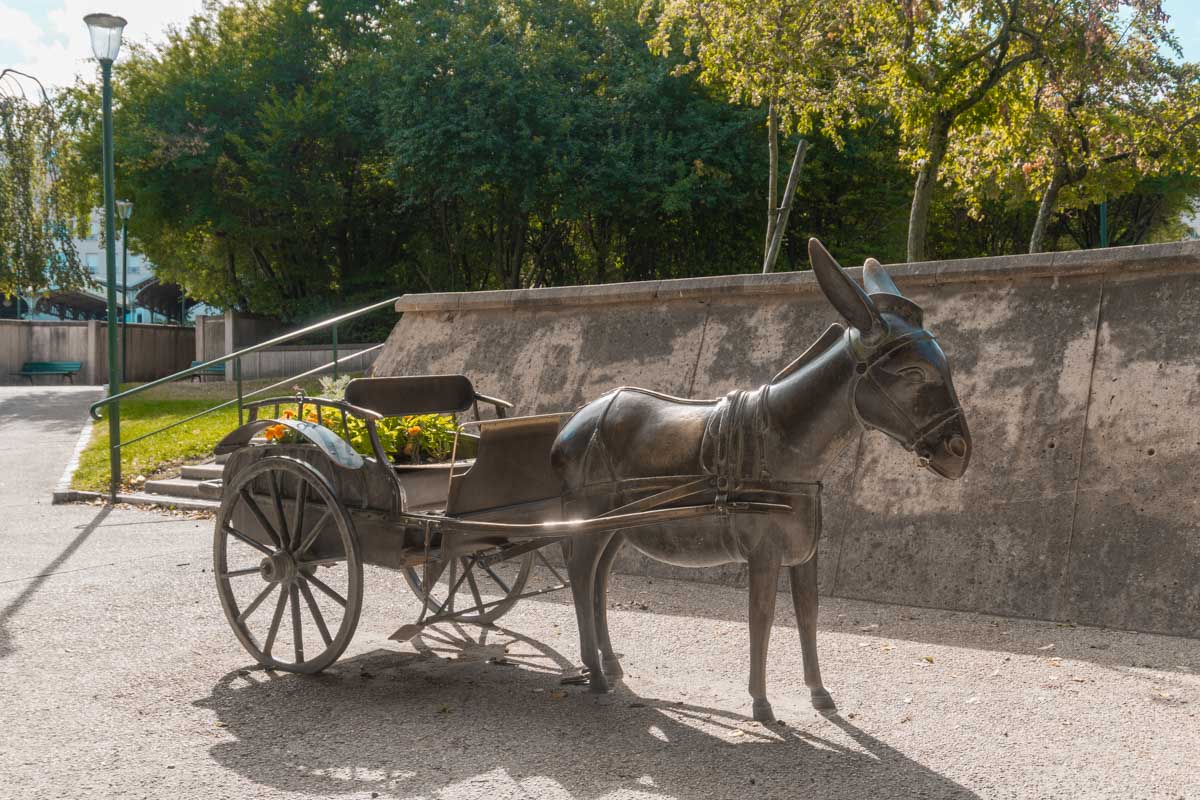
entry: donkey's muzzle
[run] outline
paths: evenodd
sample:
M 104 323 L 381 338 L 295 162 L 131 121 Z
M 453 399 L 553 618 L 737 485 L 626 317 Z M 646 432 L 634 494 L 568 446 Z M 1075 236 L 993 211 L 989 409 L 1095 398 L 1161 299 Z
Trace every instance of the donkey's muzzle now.
M 971 439 L 964 416 L 960 414 L 938 430 L 936 436 L 922 442 L 916 449 L 923 465 L 939 476 L 954 480 L 961 478 L 968 467 L 972 450 Z

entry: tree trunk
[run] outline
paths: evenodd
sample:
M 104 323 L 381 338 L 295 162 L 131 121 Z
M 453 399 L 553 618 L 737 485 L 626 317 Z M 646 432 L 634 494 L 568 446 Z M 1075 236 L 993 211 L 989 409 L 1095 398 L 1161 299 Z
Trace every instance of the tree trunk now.
M 946 152 L 951 121 L 939 116 L 931 122 L 927 137 L 928 157 L 918 173 L 914 189 L 907 239 L 907 261 L 914 262 L 925 260 L 930 207 L 941 163 Z
M 1061 167 L 1056 167 L 1050 183 L 1042 198 L 1033 230 L 1031 236 L 1028 253 L 1042 253 L 1044 239 L 1050 218 L 1056 206 L 1057 197 L 1067 178 L 1065 169 Z
M 784 191 L 783 204 L 779 211 L 772 237 L 764 260 L 763 273 L 768 273 L 773 271 L 785 233 L 798 182 L 800 171 L 803 166 L 808 146 L 808 141 L 801 139 L 798 143 L 789 174 L 789 178 Z
M 768 108 L 769 147 L 769 169 L 767 221 L 764 248 L 764 264 L 770 259 L 770 252 L 778 218 L 777 192 L 778 174 L 778 119 L 774 101 L 770 101 Z M 764 272 L 769 271 L 764 267 Z

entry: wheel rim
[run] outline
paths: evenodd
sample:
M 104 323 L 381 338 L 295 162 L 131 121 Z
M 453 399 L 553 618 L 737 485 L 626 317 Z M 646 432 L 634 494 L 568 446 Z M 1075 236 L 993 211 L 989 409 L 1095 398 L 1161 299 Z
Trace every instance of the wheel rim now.
M 328 481 L 314 466 L 289 456 L 269 456 L 245 469 L 225 490 L 214 533 L 214 573 L 223 610 L 240 643 L 263 666 L 308 674 L 320 671 L 337 659 L 351 640 L 361 611 L 362 565 L 353 523 Z
M 425 583 L 425 570 L 422 566 L 405 568 L 405 576 L 414 594 L 425 602 L 425 623 L 433 620 L 480 624 L 490 624 L 505 614 L 517 602 L 528 580 L 536 553 L 530 552 L 514 558 L 491 563 L 488 558 L 494 551 L 455 558 L 447 564 L 439 564 L 439 570 L 431 571 L 432 587 L 426 600 Z

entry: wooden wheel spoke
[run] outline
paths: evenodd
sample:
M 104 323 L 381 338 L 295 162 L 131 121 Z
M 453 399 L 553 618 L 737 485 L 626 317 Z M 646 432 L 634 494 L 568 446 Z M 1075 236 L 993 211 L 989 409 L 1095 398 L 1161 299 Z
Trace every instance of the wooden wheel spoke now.
M 238 494 L 250 509 L 252 513 L 270 538 L 277 549 L 281 550 L 285 549 L 284 543 L 279 533 L 269 521 L 250 493 L 247 487 L 243 487 Z
M 345 609 L 347 603 L 346 599 L 319 579 L 311 575 L 302 574 L 301 579 L 315 586 Z
M 542 553 L 540 549 L 534 551 L 536 557 L 551 571 L 560 584 L 568 583 L 557 570 Z
M 277 634 L 288 597 L 288 593 L 285 587 L 280 586 L 280 592 L 279 597 L 269 630 L 263 648 L 264 655 L 270 657 L 272 648 Z
M 279 533 L 284 549 L 290 549 L 294 544 L 287 526 L 287 521 L 283 508 L 280 493 L 279 477 L 277 472 L 272 471 L 268 473 L 268 483 L 271 500 L 279 526 Z
M 299 592 L 294 581 L 289 588 L 293 635 L 293 646 L 296 663 L 304 663 L 304 658 L 301 615 Z
M 299 545 L 301 537 L 303 533 L 303 527 L 307 490 L 307 484 L 303 476 L 297 475 L 297 481 L 296 496 L 294 501 L 291 526 L 291 530 L 294 544 Z M 296 553 L 301 552 L 297 548 Z
M 315 624 L 326 646 L 329 646 L 333 641 L 315 598 L 312 593 L 306 582 L 302 580 L 299 583 L 299 590 L 303 595 Z
M 255 549 L 268 556 L 273 555 L 273 551 L 266 546 L 254 540 L 248 536 L 234 529 L 227 524 L 224 528 L 224 532 L 241 542 Z
M 262 591 L 237 617 L 238 624 L 244 624 L 249 617 L 261 604 L 275 587 L 275 584 L 268 584 Z
M 484 611 L 484 605 L 472 568 L 475 563 L 467 564 L 467 560 L 464 556 L 463 562 L 464 570 L 466 574 L 469 587 L 475 602 L 475 606 L 474 610 L 482 614 Z
M 261 573 L 258 567 L 249 567 L 220 573 L 220 577 L 224 579 L 249 575 L 257 574 Z
M 295 552 L 297 556 L 304 554 L 315 543 L 326 523 L 333 515 L 333 509 L 327 507 L 323 515 L 308 533 L 298 547 Z
M 503 580 L 489 565 L 481 564 L 481 566 L 486 573 L 498 584 L 505 594 L 511 593 L 511 589 Z

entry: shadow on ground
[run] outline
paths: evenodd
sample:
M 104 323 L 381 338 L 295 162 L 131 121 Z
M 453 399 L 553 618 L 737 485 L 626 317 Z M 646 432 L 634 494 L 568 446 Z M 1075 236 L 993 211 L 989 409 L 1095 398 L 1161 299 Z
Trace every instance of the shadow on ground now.
M 78 526 L 79 532 L 61 552 L 35 575 L 16 597 L 0 610 L 0 660 L 15 652 L 11 634 L 8 629 L 10 622 L 39 590 L 46 580 L 54 574 L 85 542 L 101 525 L 111 512 L 111 507 L 102 507 L 91 521 L 82 526 Z
M 100 391 L 97 387 L 50 387 L 36 386 L 7 397 L 0 393 L 0 425 L 16 423 L 58 433 L 63 430 L 64 420 L 77 421 L 82 424 L 87 413 L 88 398 L 92 393 L 99 399 Z M 2 387 L 8 389 L 18 389 L 21 387 Z
M 1200 639 L 1121 631 L 1045 621 L 1002 617 L 973 612 L 909 607 L 835 597 L 820 597 L 819 624 L 820 633 L 840 633 L 1037 657 L 1053 656 L 1117 668 L 1148 668 L 1192 674 L 1200 671 Z M 746 589 L 715 584 L 614 573 L 610 583 L 609 606 L 639 612 L 711 619 L 748 624 L 748 594 Z M 778 596 L 774 636 L 786 635 L 777 627 L 796 628 L 790 595 L 786 589 Z M 569 592 L 537 597 L 530 602 L 571 603 Z M 620 651 L 623 634 L 619 621 L 610 622 L 613 642 Z
M 325 795 L 369 791 L 385 796 L 538 796 L 594 798 L 620 789 L 665 797 L 739 798 L 747 795 L 770 796 L 971 798 L 968 789 L 916 762 L 837 715 L 805 719 L 802 728 L 779 724 L 766 727 L 726 711 L 639 696 L 623 686 L 598 701 L 583 687 L 559 687 L 559 676 L 573 664 L 549 646 L 505 629 L 466 630 L 441 626 L 426 630 L 415 642 L 417 653 L 377 651 L 345 660 L 317 677 L 243 669 L 226 675 L 198 705 L 214 711 L 233 739 L 211 748 L 215 761 L 250 780 L 285 791 Z

